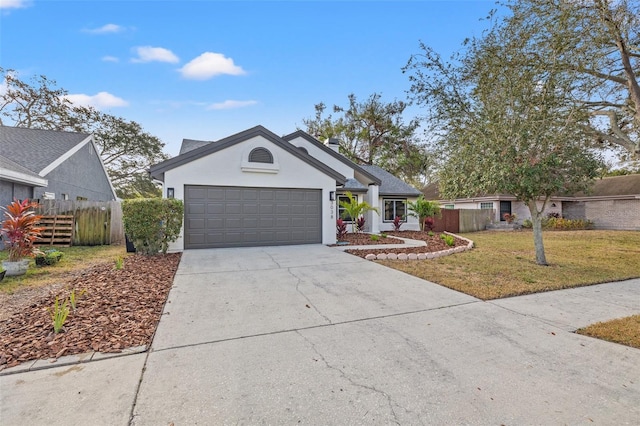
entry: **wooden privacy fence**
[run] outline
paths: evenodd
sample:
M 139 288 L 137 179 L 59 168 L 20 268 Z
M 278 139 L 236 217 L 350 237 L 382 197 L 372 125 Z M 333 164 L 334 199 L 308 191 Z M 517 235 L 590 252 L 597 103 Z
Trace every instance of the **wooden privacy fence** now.
M 73 216 L 73 224 L 72 245 L 88 246 L 95 245 L 120 244 L 124 242 L 124 229 L 120 201 L 109 201 L 105 202 L 99 201 L 43 200 L 37 210 L 38 214 L 48 217 Z
M 491 222 L 491 218 L 495 216 L 495 210 L 483 209 L 441 209 L 441 217 L 436 217 L 434 221 L 434 232 L 441 232 L 445 231 L 455 233 L 473 232 L 485 230 L 487 224 Z

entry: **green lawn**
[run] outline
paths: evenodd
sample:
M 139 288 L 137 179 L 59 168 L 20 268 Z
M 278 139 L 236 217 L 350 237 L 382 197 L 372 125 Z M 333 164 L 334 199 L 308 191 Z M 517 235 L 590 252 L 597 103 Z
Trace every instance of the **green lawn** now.
M 640 277 L 640 232 L 634 231 L 545 231 L 543 236 L 549 266 L 536 265 L 532 231 L 502 232 L 491 232 L 487 231 L 462 235 L 476 242 L 476 248 L 470 251 L 429 261 L 379 261 L 384 265 L 465 293 L 486 300 L 539 292 Z
M 58 249 L 64 253 L 60 262 L 54 265 L 41 267 L 35 266 L 35 262 L 32 260 L 26 275 L 15 277 L 6 277 L 0 283 L 0 292 L 11 293 L 20 287 L 48 285 L 55 282 L 64 276 L 87 267 L 94 264 L 106 262 L 114 262 L 117 257 L 126 255 L 126 251 L 124 245 L 116 245 L 112 246 L 90 246 L 62 247 Z M 6 250 L 0 252 L 0 261 L 5 260 L 8 254 Z M 48 247 L 41 247 L 42 250 L 50 248 Z

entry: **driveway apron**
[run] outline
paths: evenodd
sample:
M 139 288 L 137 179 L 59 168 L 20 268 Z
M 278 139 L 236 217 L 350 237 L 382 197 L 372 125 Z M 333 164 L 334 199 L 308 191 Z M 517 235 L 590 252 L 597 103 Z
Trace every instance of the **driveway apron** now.
M 131 420 L 132 425 L 289 424 L 637 424 L 640 414 L 640 351 L 570 333 L 574 320 L 563 321 L 576 306 L 570 301 L 544 318 L 535 315 L 537 304 L 550 303 L 533 299 L 521 306 L 507 300 L 488 303 L 325 246 L 299 246 L 185 251 L 143 373 Z M 609 319 L 621 311 L 638 312 L 637 304 L 620 305 L 613 295 L 608 306 L 585 318 Z M 637 295 L 640 280 L 625 290 Z M 583 303 L 599 303 L 582 294 Z

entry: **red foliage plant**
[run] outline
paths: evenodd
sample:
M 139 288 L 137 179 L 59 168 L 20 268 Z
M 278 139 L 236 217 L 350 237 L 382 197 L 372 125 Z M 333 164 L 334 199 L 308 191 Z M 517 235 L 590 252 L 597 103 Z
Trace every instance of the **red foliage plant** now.
M 363 231 L 365 226 L 366 220 L 364 216 L 360 216 L 356 221 L 356 227 L 358 232 L 359 232 Z
M 400 229 L 402 225 L 402 219 L 400 216 L 396 216 L 393 221 L 394 231 L 400 231 Z
M 337 237 L 338 241 L 341 241 L 346 236 L 347 232 L 347 224 L 341 219 L 337 219 L 336 223 L 337 233 Z
M 432 231 L 434 226 L 434 218 L 430 216 L 429 216 L 424 219 L 424 227 L 430 231 Z
M 32 256 L 34 252 L 34 244 L 39 237 L 43 228 L 38 226 L 42 216 L 36 215 L 33 209 L 38 207 L 38 203 L 26 199 L 21 202 L 16 199 L 8 206 L 2 208 L 4 211 L 4 219 L 0 231 L 6 247 L 9 251 L 8 261 L 14 262 L 18 261 L 24 257 Z

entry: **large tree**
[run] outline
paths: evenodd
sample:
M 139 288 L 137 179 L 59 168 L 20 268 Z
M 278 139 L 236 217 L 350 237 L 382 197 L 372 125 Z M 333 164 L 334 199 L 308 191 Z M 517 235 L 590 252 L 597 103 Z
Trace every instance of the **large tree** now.
M 440 174 L 440 193 L 448 198 L 471 197 L 481 194 L 510 193 L 527 205 L 532 216 L 536 263 L 547 265 L 541 227 L 542 213 L 551 195 L 587 189 L 602 163 L 586 145 L 593 135 L 588 125 L 590 116 L 587 107 L 573 98 L 577 84 L 564 70 L 559 62 L 563 49 L 548 44 L 543 51 L 538 44 L 536 21 L 522 21 L 516 29 L 507 22 L 498 22 L 481 38 L 467 41 L 464 50 L 447 62 L 429 47 L 422 44 L 422 53 L 412 57 L 404 70 L 410 74 L 412 96 L 415 101 L 427 107 L 428 122 L 438 139 L 439 149 L 445 159 Z
M 504 23 L 515 31 L 526 28 L 532 32 L 530 49 L 541 52 L 555 50 L 554 67 L 574 81 L 573 94 L 575 101 L 587 107 L 592 117 L 590 123 L 596 132 L 594 139 L 601 144 L 610 146 L 637 157 L 640 151 L 640 0 L 593 0 L 587 1 L 565 0 L 511 0 L 507 4 L 511 14 L 504 19 Z M 515 73 L 528 64 L 521 62 L 513 65 L 511 71 Z M 533 57 L 529 59 L 547 61 L 545 57 Z
M 94 108 L 74 105 L 67 98 L 68 92 L 64 89 L 56 87 L 56 82 L 44 76 L 32 77 L 30 82 L 21 80 L 14 71 L 0 68 L 0 76 L 5 83 L 0 95 L 0 125 L 10 124 L 19 127 L 92 133 L 110 178 L 119 197 L 126 198 L 159 196 L 162 192 L 151 181 L 146 170 L 152 165 L 169 157 L 163 152 L 164 144 L 156 137 L 144 131 L 141 125 L 136 122 L 99 111 Z
M 315 104 L 315 117 L 302 120 L 307 132 L 318 139 L 338 138 L 340 152 L 358 164 L 377 165 L 415 185 L 424 184 L 424 179 L 432 171 L 433 159 L 425 146 L 418 141 L 416 133 L 420 123 L 416 118 L 405 123 L 403 115 L 408 104 L 400 101 L 385 103 L 380 94 L 374 93 L 361 103 L 353 93 L 348 96 L 349 103 L 348 107 L 333 105 L 333 113 L 326 114 L 327 106 L 323 103 Z

